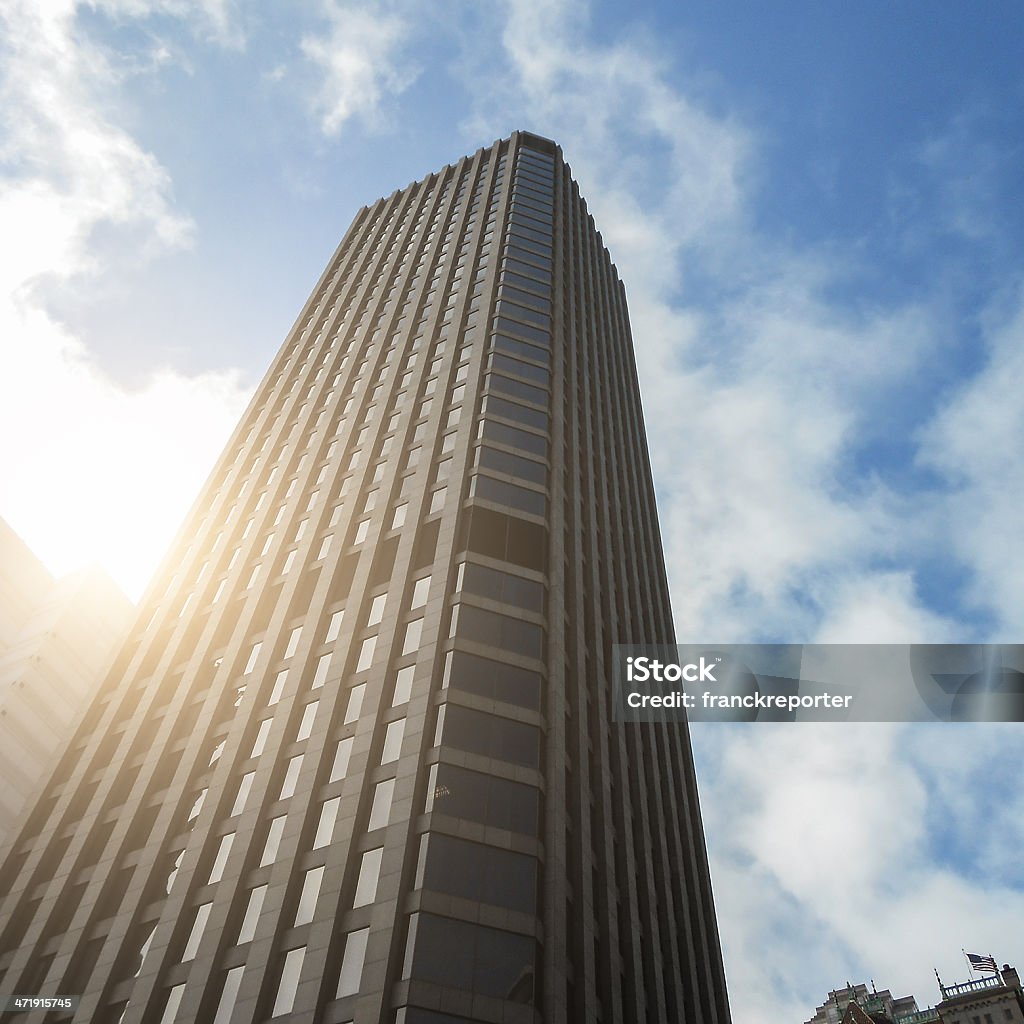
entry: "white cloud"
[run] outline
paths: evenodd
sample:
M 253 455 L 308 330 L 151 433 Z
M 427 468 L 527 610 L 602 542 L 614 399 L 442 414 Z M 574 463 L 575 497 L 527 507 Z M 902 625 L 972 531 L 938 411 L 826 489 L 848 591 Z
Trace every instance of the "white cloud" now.
M 996 615 L 998 638 L 1015 643 L 1024 631 L 1024 551 L 1020 542 L 1020 521 L 1024 498 L 1024 410 L 1019 396 L 1024 377 L 1024 290 L 1019 292 L 1007 313 L 993 313 L 986 325 L 987 359 L 982 369 L 951 394 L 948 401 L 922 433 L 921 461 L 946 476 L 953 492 L 944 509 L 957 553 L 974 569 L 972 596 L 978 606 Z
M 129 393 L 99 367 L 68 325 L 57 322 L 48 310 L 43 295 L 83 279 L 99 283 L 107 269 L 93 243 L 97 229 L 117 230 L 139 256 L 190 243 L 193 223 L 174 208 L 169 177 L 158 161 L 118 125 L 109 93 L 118 78 L 102 48 L 79 32 L 76 4 L 6 3 L 0 10 L 6 37 L 0 97 L 6 115 L 2 148 L 7 170 L 0 182 L 0 232 L 7 241 L 0 257 L 0 333 L 4 371 L 0 376 L 0 433 L 4 466 L 0 511 L 53 570 L 61 572 L 96 559 L 136 598 L 247 397 L 235 373 L 221 373 L 189 378 L 166 369 L 154 371 L 141 389 Z M 227 30 L 222 4 L 112 4 L 119 16 L 176 13 L 208 19 L 211 30 Z
M 305 35 L 300 43 L 303 53 L 317 68 L 322 80 L 313 104 L 325 135 L 337 135 L 351 118 L 357 116 L 367 123 L 376 124 L 383 115 L 383 104 L 386 97 L 400 94 L 415 80 L 416 71 L 408 55 L 401 50 L 409 32 L 408 20 L 395 11 L 388 12 L 379 4 L 361 4 L 329 0 L 323 7 L 328 29 L 323 35 Z
M 1013 953 L 1024 902 L 1022 890 L 1003 882 L 994 869 L 1021 838 L 1016 826 L 1001 835 L 998 821 L 980 822 L 971 789 L 991 769 L 993 756 L 1014 759 L 1020 730 L 960 730 L 941 725 L 909 728 L 888 725 L 834 726 L 795 725 L 733 733 L 725 745 L 706 732 L 698 735 L 698 748 L 713 767 L 703 777 L 702 803 L 709 832 L 719 837 L 713 860 L 736 1021 L 743 1022 L 777 1016 L 805 1020 L 831 987 L 872 978 L 900 995 L 913 993 L 922 1003 L 938 1001 L 931 968 L 938 965 L 947 982 L 964 979 L 960 944 Z M 1008 818 L 1020 812 L 1019 787 L 1009 778 L 992 803 L 1007 803 Z M 950 835 L 966 841 L 964 850 L 948 850 Z

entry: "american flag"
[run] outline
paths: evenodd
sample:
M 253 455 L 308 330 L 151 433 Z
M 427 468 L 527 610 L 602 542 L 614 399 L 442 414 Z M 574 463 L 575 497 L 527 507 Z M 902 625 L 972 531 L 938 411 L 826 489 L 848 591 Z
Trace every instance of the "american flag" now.
M 965 954 L 972 969 L 976 971 L 990 971 L 998 973 L 998 968 L 995 959 L 991 956 L 983 956 L 972 953 Z

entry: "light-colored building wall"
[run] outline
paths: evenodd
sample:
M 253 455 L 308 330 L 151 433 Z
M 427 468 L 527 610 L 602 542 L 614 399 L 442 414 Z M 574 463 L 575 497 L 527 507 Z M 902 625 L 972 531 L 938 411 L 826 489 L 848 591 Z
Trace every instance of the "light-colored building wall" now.
M 0 519 L 0 847 L 47 771 L 51 760 L 78 713 L 99 682 L 115 648 L 127 630 L 133 610 L 132 604 L 104 572 L 94 567 L 56 581 L 8 525 Z

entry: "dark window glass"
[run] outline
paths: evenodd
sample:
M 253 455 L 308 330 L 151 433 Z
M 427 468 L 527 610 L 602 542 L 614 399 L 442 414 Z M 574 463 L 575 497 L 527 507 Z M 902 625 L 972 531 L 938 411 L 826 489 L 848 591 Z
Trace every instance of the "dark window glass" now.
M 544 390 L 504 376 L 496 373 L 488 373 L 485 382 L 486 390 L 505 394 L 521 400 L 531 402 L 537 405 L 548 406 L 548 392 Z
M 514 259 L 536 265 L 545 271 L 550 273 L 552 267 L 552 263 L 551 259 L 525 249 L 515 247 L 514 245 L 508 245 L 505 250 L 507 255 Z
M 553 168 L 554 158 L 550 153 L 523 145 L 519 152 L 519 160 L 533 161 L 542 166 L 548 168 Z
M 549 284 L 526 277 L 512 272 L 506 269 L 503 273 L 501 279 L 502 283 L 506 285 L 510 284 L 519 287 L 533 290 L 542 293 L 545 297 L 550 297 L 551 293 L 551 288 Z
M 521 180 L 512 182 L 512 202 L 527 200 L 536 206 L 544 207 L 549 212 L 554 205 L 554 198 L 550 188 L 538 188 L 534 182 Z
M 488 416 L 500 416 L 531 427 L 546 431 L 548 430 L 548 418 L 545 412 L 526 407 L 499 397 L 493 395 L 485 397 L 482 407 L 482 412 Z
M 516 231 L 520 228 L 524 229 L 523 233 L 530 237 L 536 236 L 538 240 L 551 245 L 552 227 L 550 217 L 546 220 L 537 218 L 521 204 L 511 209 L 509 221 Z
M 469 1018 L 442 1013 L 411 1006 L 399 1008 L 394 1024 L 481 1024 L 477 1018 Z
M 533 857 L 435 833 L 423 837 L 423 875 L 419 887 L 529 914 L 536 914 L 537 905 L 538 861 Z
M 508 299 L 499 298 L 496 308 L 497 313 L 539 325 L 544 328 L 550 328 L 550 317 L 533 309 L 512 303 Z
M 553 198 L 549 195 L 538 192 L 518 184 L 512 191 L 512 201 L 515 207 L 524 207 L 544 214 L 550 218 L 552 214 Z
M 523 488 L 511 483 L 480 475 L 472 477 L 470 496 L 492 501 L 501 506 L 522 511 L 541 517 L 546 515 L 546 498 L 543 494 Z
M 513 219 L 509 223 L 510 241 L 516 244 L 526 244 L 528 248 L 535 249 L 550 256 L 552 251 L 550 234 L 527 227 Z
M 491 611 L 460 603 L 453 611 L 452 635 L 520 655 L 539 659 L 544 656 L 544 631 L 540 626 Z
M 547 369 L 527 363 L 513 357 L 499 353 L 493 353 L 490 360 L 490 368 L 523 377 L 532 382 L 547 387 L 550 383 L 550 375 Z
M 551 356 L 548 350 L 524 341 L 496 333 L 491 339 L 494 347 L 510 354 L 533 360 L 549 367 Z
M 514 272 L 521 276 L 522 281 L 528 280 L 524 275 L 546 282 L 550 282 L 550 274 L 542 268 L 533 266 L 510 257 L 505 257 L 503 264 L 504 270 Z M 540 286 L 536 281 L 529 286 L 534 287 Z
M 540 767 L 540 731 L 534 726 L 448 703 L 445 707 L 441 743 L 456 749 L 536 769 Z
M 542 436 L 524 431 L 492 420 L 485 420 L 480 423 L 479 437 L 536 454 L 544 458 L 547 454 L 547 440 Z
M 411 977 L 432 983 L 501 1000 L 530 1004 L 534 1002 L 534 981 L 537 953 L 535 941 L 531 938 L 470 923 L 421 913 L 416 915 L 415 945 L 411 965 Z
M 532 710 L 539 710 L 542 680 L 538 673 L 462 651 L 453 651 L 448 654 L 445 672 L 445 685 L 458 690 Z
M 550 336 L 548 332 L 498 316 L 493 319 L 493 329 L 511 334 L 546 345 L 550 345 Z
M 443 763 L 434 766 L 432 798 L 429 809 L 435 812 L 526 835 L 537 836 L 539 828 L 540 794 L 536 787 Z
M 541 572 L 547 572 L 547 530 L 543 525 L 531 522 L 491 509 L 473 508 L 468 510 L 462 522 L 462 546 L 469 550 Z
M 547 470 L 544 465 L 511 453 L 491 448 L 483 445 L 477 452 L 477 466 L 544 486 L 547 484 Z
M 545 589 L 542 583 L 474 563 L 463 563 L 460 568 L 457 590 L 477 595 L 539 613 L 543 613 L 545 605 Z
M 544 187 L 550 188 L 553 184 L 553 170 L 546 166 L 542 166 L 533 161 L 520 160 L 517 166 L 515 177 L 516 181 L 532 180 Z
M 550 312 L 550 301 L 540 296 L 513 288 L 506 284 L 501 287 L 500 297 L 502 298 L 546 312 Z
M 531 173 L 516 174 L 518 175 L 513 179 L 513 187 L 521 189 L 526 188 L 540 193 L 545 196 L 553 196 L 553 183 Z

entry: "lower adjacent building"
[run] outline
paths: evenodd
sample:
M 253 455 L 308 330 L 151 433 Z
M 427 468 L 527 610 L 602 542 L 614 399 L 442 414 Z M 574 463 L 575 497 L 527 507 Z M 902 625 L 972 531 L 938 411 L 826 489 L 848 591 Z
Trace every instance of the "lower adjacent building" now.
M 0 848 L 51 768 L 51 763 L 79 714 L 96 693 L 117 646 L 124 639 L 134 607 L 105 572 L 89 568 L 56 581 L 11 528 L 0 519 L 0 749 Z
M 937 1008 L 944 1024 L 1024 1024 L 1024 993 L 1017 970 L 1005 963 L 1001 970 L 991 976 L 949 986 L 940 984 L 942 999 Z
M 888 990 L 877 991 L 873 983 L 870 989 L 864 984 L 851 985 L 832 991 L 807 1024 L 932 1024 L 1024 1024 L 1024 993 L 1017 970 L 1005 963 L 1003 968 L 992 975 L 949 986 L 939 981 L 941 1000 L 933 1007 L 919 1009 L 913 996 L 894 998 Z

